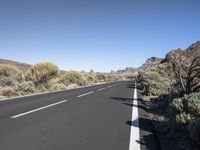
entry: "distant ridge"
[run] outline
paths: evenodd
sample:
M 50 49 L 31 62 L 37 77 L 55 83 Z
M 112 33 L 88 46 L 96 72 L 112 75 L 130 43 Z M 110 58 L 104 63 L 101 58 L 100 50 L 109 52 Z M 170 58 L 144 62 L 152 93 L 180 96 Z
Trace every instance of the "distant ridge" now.
M 166 55 L 164 59 L 155 57 L 152 57 L 148 59 L 147 60 L 142 66 L 137 69 L 139 69 L 146 70 L 151 69 L 159 65 L 160 64 L 168 63 L 176 57 L 180 57 L 184 56 L 187 61 L 189 62 L 197 56 L 200 56 L 200 41 L 197 41 L 197 42 L 190 45 L 187 49 L 183 50 L 179 48 L 174 50 L 169 51 Z
M 23 63 L 15 61 L 10 60 L 0 59 L 0 64 L 7 64 L 16 66 L 17 68 L 23 71 L 27 71 L 28 69 L 31 65 L 26 63 Z
M 133 76 L 137 75 L 137 69 L 133 67 L 129 67 L 125 68 L 123 71 L 123 69 L 115 71 L 111 71 L 111 74 L 114 75 L 127 76 L 125 77 L 129 76 Z

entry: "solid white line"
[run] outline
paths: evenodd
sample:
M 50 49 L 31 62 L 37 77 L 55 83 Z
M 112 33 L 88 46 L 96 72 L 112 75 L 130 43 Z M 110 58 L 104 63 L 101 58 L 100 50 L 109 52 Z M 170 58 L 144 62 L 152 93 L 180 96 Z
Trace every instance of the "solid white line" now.
M 101 91 L 106 89 L 104 88 L 100 88 L 102 89 L 98 89 L 97 91 Z
M 77 96 L 79 98 L 90 94 L 94 93 L 94 91 L 90 91 L 92 92 L 85 93 L 81 95 Z
M 62 101 L 48 105 L 43 107 L 32 110 L 27 112 L 16 115 L 11 117 L 11 118 L 15 118 L 23 116 L 37 111 L 51 107 L 57 105 L 68 101 L 69 100 L 64 100 Z
M 137 85 L 135 81 L 135 86 L 133 100 L 133 104 L 134 106 L 132 108 L 132 115 L 131 126 L 130 141 L 129 146 L 129 150 L 140 150 L 140 143 L 139 145 L 140 138 L 139 127 L 138 112 L 138 108 L 137 93 Z

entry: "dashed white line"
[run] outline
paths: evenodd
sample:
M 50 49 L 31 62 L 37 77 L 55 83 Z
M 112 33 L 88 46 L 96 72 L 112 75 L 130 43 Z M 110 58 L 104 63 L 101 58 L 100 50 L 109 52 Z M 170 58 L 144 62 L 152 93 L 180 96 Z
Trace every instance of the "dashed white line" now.
M 109 86 L 106 88 L 111 88 L 113 86 Z
M 94 91 L 90 91 L 92 92 L 85 93 L 78 96 L 77 97 L 79 98 L 90 94 L 94 93 Z
M 140 140 L 139 125 L 138 108 L 137 93 L 137 85 L 135 81 L 135 86 L 133 100 L 133 105 L 134 105 L 132 109 L 132 115 L 131 126 L 130 141 L 129 146 L 129 150 L 140 150 L 140 146 L 139 142 Z
M 16 118 L 29 114 L 34 112 L 39 111 L 43 109 L 44 109 L 57 105 L 68 101 L 69 100 L 65 100 L 55 103 L 42 107 L 36 109 L 23 113 L 10 117 L 14 119 L 15 118 Z
M 99 91 L 106 90 L 104 89 L 106 88 L 101 88 L 96 91 Z

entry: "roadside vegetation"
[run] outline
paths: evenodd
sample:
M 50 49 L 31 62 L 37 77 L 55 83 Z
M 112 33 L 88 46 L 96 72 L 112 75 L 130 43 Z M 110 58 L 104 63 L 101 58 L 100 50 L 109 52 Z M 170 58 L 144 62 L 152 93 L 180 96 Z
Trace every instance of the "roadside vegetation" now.
M 172 83 L 168 77 L 169 73 L 167 71 L 167 67 L 161 64 L 160 65 L 153 69 L 145 71 L 139 71 L 139 74 L 138 79 L 140 83 L 144 86 L 145 90 L 145 94 L 149 96 L 156 96 L 164 94 L 168 94 L 170 90 L 171 86 Z
M 142 84 L 144 91 L 143 89 L 144 100 L 147 100 L 145 104 L 149 106 L 149 112 L 147 118 L 150 119 L 154 127 L 155 132 L 159 138 L 162 149 L 188 150 L 193 149 L 195 150 L 200 149 L 200 56 L 195 56 L 191 59 L 187 59 L 184 55 L 175 55 L 166 63 L 161 63 L 157 66 L 149 70 L 140 71 L 137 80 Z M 147 101 L 151 101 L 151 103 L 147 104 Z
M 20 70 L 16 66 L 12 65 L 13 66 L 6 64 L 0 64 L 0 99 L 5 98 L 25 95 L 29 95 L 34 93 L 38 93 L 52 91 L 62 90 L 80 87 L 81 86 L 96 85 L 94 84 L 104 83 L 122 80 L 123 78 L 120 76 L 114 76 L 107 73 L 95 73 L 94 71 L 89 73 L 85 72 L 67 71 L 63 71 L 61 72 L 58 67 L 54 64 L 50 62 L 42 62 L 37 64 L 33 65 L 25 71 Z

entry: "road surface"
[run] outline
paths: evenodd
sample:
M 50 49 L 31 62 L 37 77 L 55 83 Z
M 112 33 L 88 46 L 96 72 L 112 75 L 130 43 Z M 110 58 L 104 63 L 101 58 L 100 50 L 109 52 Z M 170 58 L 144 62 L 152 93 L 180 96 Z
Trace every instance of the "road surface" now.
M 0 101 L 0 150 L 132 150 L 137 147 L 137 149 L 149 149 L 156 150 L 158 147 L 149 122 L 144 117 L 145 113 L 145 109 L 141 102 L 141 96 L 136 87 L 137 87 L 133 81 L 121 81 L 123 82 L 118 82 L 94 86 L 58 92 L 49 93 L 26 97 L 18 98 L 10 100 Z M 139 113 L 139 119 L 137 116 Z

